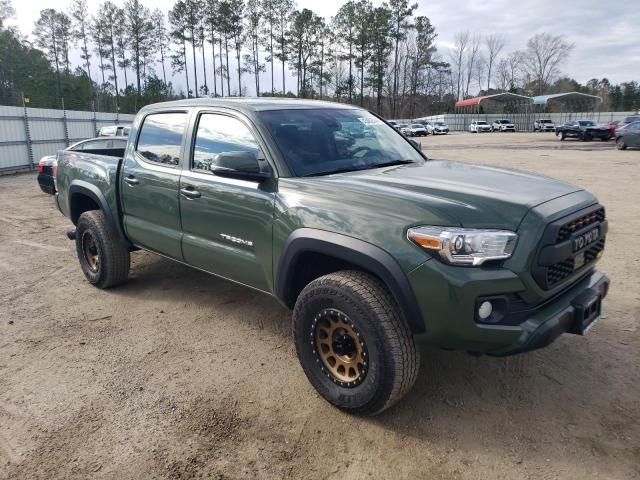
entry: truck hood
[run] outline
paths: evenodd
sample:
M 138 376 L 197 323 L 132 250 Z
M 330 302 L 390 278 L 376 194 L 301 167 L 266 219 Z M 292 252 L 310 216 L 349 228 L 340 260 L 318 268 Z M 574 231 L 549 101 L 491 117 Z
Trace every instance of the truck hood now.
M 428 161 L 422 164 L 411 164 L 379 169 L 359 171 L 313 178 L 314 186 L 309 182 L 303 190 L 314 195 L 324 195 L 324 209 L 330 199 L 334 199 L 344 213 L 351 211 L 356 215 L 367 207 L 381 216 L 387 216 L 388 220 L 399 217 L 409 224 L 428 222 L 476 228 L 500 228 L 516 230 L 527 212 L 532 208 L 556 198 L 580 191 L 580 188 L 554 179 L 528 173 L 447 161 Z

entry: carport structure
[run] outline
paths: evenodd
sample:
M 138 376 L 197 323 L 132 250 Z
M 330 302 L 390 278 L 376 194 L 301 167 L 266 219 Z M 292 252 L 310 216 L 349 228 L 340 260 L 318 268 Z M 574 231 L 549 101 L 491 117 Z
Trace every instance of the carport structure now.
M 531 111 L 532 100 L 530 97 L 508 92 L 482 96 L 461 100 L 455 103 L 455 107 L 454 130 L 465 130 L 468 126 L 469 115 L 474 115 L 476 119 L 489 121 L 488 114 L 493 118 L 497 115 L 507 117 L 513 121 L 517 130 L 527 130 L 526 119 L 526 115 Z
M 602 97 L 576 92 L 567 92 L 554 94 L 538 96 L 532 98 L 533 110 L 536 113 L 559 113 L 561 122 L 571 119 L 582 118 L 593 119 L 596 115 L 597 108 L 602 102 Z

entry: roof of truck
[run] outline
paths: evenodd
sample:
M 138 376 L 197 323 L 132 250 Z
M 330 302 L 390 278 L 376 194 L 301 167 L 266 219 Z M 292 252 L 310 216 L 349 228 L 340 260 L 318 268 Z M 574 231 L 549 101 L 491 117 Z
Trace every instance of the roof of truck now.
M 283 98 L 255 97 L 226 97 L 222 98 L 218 97 L 212 98 L 197 98 L 187 99 L 158 103 L 146 106 L 143 110 L 152 109 L 161 109 L 187 107 L 225 107 L 243 111 L 262 111 L 267 110 L 325 108 L 356 109 L 360 107 L 351 105 L 325 101 L 301 99 Z

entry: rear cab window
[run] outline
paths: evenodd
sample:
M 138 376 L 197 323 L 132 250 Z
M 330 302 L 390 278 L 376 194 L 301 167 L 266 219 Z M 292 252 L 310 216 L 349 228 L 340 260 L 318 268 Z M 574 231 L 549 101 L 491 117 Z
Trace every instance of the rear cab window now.
M 183 137 L 186 129 L 187 121 L 188 116 L 186 112 L 168 112 L 166 113 L 153 113 L 146 116 L 141 127 L 136 146 L 136 152 L 148 162 L 170 167 L 176 167 L 179 163 Z

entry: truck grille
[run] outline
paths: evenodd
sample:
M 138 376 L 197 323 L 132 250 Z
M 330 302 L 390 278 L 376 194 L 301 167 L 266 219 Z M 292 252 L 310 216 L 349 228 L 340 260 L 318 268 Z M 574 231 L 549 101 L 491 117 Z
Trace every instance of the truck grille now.
M 546 227 L 536 259 L 532 267 L 532 274 L 537 283 L 545 290 L 553 287 L 572 276 L 589 269 L 599 257 L 605 246 L 607 227 L 604 207 L 597 205 L 553 222 Z

